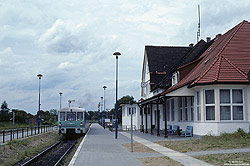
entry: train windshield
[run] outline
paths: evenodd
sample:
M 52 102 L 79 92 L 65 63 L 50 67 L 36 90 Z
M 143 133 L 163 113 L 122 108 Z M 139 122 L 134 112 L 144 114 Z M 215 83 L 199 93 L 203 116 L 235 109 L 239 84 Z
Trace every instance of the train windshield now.
M 67 120 L 70 121 L 75 121 L 76 119 L 76 112 L 67 112 Z
M 60 121 L 65 121 L 65 112 L 60 112 Z
M 77 120 L 79 121 L 83 120 L 83 112 L 77 112 Z

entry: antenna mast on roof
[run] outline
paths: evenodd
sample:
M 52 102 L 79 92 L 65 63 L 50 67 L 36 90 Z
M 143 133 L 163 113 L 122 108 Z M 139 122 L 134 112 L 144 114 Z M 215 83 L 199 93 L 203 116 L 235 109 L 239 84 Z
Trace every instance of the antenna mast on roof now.
M 198 17 L 199 21 L 198 19 L 198 25 L 197 38 L 197 44 L 199 42 L 200 32 L 200 6 L 198 4 Z

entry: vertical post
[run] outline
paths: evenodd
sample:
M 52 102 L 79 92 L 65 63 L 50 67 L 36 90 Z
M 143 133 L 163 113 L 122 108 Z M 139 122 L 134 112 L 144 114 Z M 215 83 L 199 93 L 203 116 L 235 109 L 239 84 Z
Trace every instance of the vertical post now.
M 22 138 L 24 138 L 24 129 L 22 127 Z
M 17 140 L 18 138 L 18 127 L 17 129 Z
M 115 129 L 115 139 L 117 139 L 118 131 L 118 121 L 117 117 L 118 111 L 118 103 L 117 99 L 118 95 L 118 56 L 122 54 L 120 52 L 116 52 L 112 54 L 116 56 L 116 114 Z
M 160 117 L 159 104 L 159 99 L 157 99 L 157 136 L 160 136 Z
M 166 102 L 166 98 L 164 98 L 163 101 L 163 110 L 165 114 L 164 113 L 165 117 L 165 133 L 164 137 L 167 138 L 168 138 L 167 129 L 167 114 L 166 107 L 167 109 Z M 170 120 L 170 117 L 169 118 Z
M 12 130 L 10 130 L 11 134 L 10 135 L 10 140 L 12 140 Z
M 61 97 L 63 93 L 61 92 L 58 94 L 60 95 L 59 102 L 59 107 L 61 110 Z
M 153 135 L 153 119 L 152 121 L 153 117 L 152 104 L 152 102 L 150 102 L 150 112 L 151 116 L 150 114 L 151 127 L 151 135 Z
M 29 136 L 28 133 L 28 126 L 27 129 L 27 138 Z
M 15 126 L 14 128 L 15 118 L 15 112 L 12 108 L 13 118 L 12 117 L 13 121 L 13 133 L 15 128 Z M 14 138 L 14 133 L 13 135 L 13 140 Z
M 40 100 L 40 81 L 43 75 L 42 74 L 38 74 L 37 76 L 39 79 L 39 90 L 38 101 L 39 99 L 38 108 L 38 127 L 40 127 L 40 105 L 41 107 Z
M 35 128 L 35 136 L 36 134 L 36 126 Z
M 3 130 L 3 144 L 5 141 L 5 130 Z
M 131 110 L 130 108 L 131 112 L 131 152 L 133 152 L 133 108 L 131 103 Z
M 146 123 L 145 121 L 146 125 L 145 123 L 145 129 L 146 129 L 145 133 L 148 133 L 148 128 L 147 127 L 148 123 L 147 125 L 148 119 L 147 117 L 148 113 L 148 107 L 147 103 L 145 107 L 146 115 L 145 113 L 146 119 L 145 117 Z
M 144 113 L 143 108 L 145 106 L 142 105 L 140 109 L 141 113 L 141 132 L 145 133 L 144 132 L 144 128 L 143 121 L 143 111 Z

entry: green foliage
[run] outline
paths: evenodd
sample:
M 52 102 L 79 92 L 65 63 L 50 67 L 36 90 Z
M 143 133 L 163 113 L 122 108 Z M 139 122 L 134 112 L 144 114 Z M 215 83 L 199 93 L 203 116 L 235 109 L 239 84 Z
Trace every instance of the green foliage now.
M 6 101 L 3 101 L 2 106 L 1 104 L 0 117 L 0 122 L 4 122 L 9 121 L 10 118 L 8 105 Z

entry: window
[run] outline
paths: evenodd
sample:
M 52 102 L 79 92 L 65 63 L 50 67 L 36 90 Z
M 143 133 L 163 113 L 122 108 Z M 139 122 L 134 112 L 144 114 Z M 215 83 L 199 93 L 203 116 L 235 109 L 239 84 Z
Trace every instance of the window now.
M 243 111 L 243 90 L 241 89 L 220 89 L 220 120 L 244 120 Z
M 131 114 L 131 107 L 127 107 L 127 116 L 130 116 Z M 136 108 L 134 107 L 132 107 L 132 114 L 134 114 L 135 116 L 136 112 Z
M 75 121 L 76 119 L 76 112 L 67 112 L 67 120 L 70 121 Z
M 191 121 L 195 120 L 194 119 L 194 99 L 192 96 L 190 99 L 191 105 L 190 110 L 191 112 L 190 111 Z
M 79 121 L 83 120 L 83 112 L 77 112 L 77 120 Z
M 174 99 L 171 99 L 171 120 L 174 121 L 175 120 L 174 111 Z
M 221 89 L 220 92 L 220 120 L 231 120 L 231 106 L 230 102 L 231 104 L 230 95 L 230 89 Z
M 188 105 L 187 100 L 189 98 L 185 97 L 184 98 L 184 108 L 185 106 L 184 111 L 184 120 L 187 121 L 188 121 L 188 107 L 187 103 Z
M 170 114 L 170 100 L 167 100 L 167 121 L 171 120 L 170 119 L 170 116 L 169 118 Z
M 179 121 L 182 121 L 183 120 L 182 117 L 183 106 L 182 97 L 177 98 L 179 99 Z
M 60 121 L 65 121 L 65 112 L 60 112 Z
M 206 120 L 215 120 L 215 105 L 214 94 L 214 90 L 205 90 L 205 102 L 206 116 Z
M 200 100 L 200 91 L 198 91 L 196 92 L 196 96 L 197 108 L 196 106 L 197 110 L 197 121 L 200 121 L 201 119 L 201 111 L 200 107 L 201 109 Z

